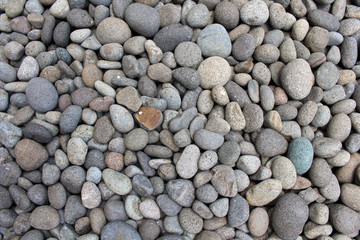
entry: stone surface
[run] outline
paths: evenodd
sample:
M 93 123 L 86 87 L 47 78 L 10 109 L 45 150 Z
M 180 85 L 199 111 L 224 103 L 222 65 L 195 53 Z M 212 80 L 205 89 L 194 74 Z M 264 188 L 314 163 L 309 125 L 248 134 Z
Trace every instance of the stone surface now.
M 58 101 L 58 94 L 55 88 L 48 80 L 41 78 L 32 78 L 34 79 L 30 80 L 27 86 L 26 91 L 26 97 L 29 104 L 34 110 L 41 112 L 45 112 L 53 110 L 57 105 Z

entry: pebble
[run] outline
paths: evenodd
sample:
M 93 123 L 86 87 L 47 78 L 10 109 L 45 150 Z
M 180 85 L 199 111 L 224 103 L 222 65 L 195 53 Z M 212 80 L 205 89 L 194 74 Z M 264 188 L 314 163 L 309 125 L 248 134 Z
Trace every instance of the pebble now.
M 314 154 L 314 152 L 313 147 L 310 141 L 305 138 L 301 137 L 293 140 L 289 145 L 287 153 L 287 157 L 291 160 L 294 165 L 296 169 L 297 174 L 301 175 L 305 173 L 310 169 L 312 162 Z
M 287 239 L 295 238 L 301 233 L 306 221 L 307 221 L 309 213 L 309 209 L 304 200 L 297 195 L 293 193 L 287 193 L 280 198 L 277 202 L 274 208 L 271 219 L 272 221 L 272 227 L 279 237 Z
M 229 213 L 227 219 L 228 222 L 231 227 L 239 227 L 243 224 L 248 220 L 250 211 L 249 208 L 249 203 L 241 195 L 237 194 L 236 196 L 230 199 L 229 204 Z
M 197 68 L 203 59 L 202 60 L 202 55 L 201 48 L 196 44 L 192 42 L 185 41 L 178 44 L 174 51 L 174 57 L 176 61 L 176 63 L 180 65 L 180 66 L 192 68 Z
M 288 143 L 283 136 L 278 133 L 274 130 L 270 129 L 263 129 L 259 134 L 256 139 L 256 143 L 255 143 L 257 151 L 262 155 L 267 157 L 271 157 L 285 153 L 288 147 Z
M 331 118 L 330 122 L 328 124 L 327 132 L 327 136 L 333 139 L 339 140 L 341 142 L 345 141 L 348 137 L 350 135 L 351 127 L 351 121 L 349 117 L 345 114 L 343 113 L 339 113 Z
M 96 36 L 98 40 L 101 44 L 113 43 L 117 43 L 122 44 L 131 37 L 131 31 L 127 23 L 126 23 L 122 20 L 118 18 L 112 17 L 108 17 L 110 18 L 106 18 L 99 23 L 96 29 Z M 121 29 L 121 31 L 116 31 L 116 29 Z
M 232 54 L 236 60 L 240 61 L 244 61 L 249 59 L 251 57 L 255 50 L 256 46 L 255 40 L 253 36 L 249 34 L 241 34 L 235 41 L 233 44 L 232 50 Z
M 185 148 L 176 164 L 176 170 L 179 175 L 180 176 L 185 179 L 188 179 L 194 176 L 198 170 L 198 161 L 200 157 L 200 149 L 195 145 L 190 145 Z
M 82 113 L 82 110 L 80 106 L 74 105 L 69 105 L 61 115 L 59 124 L 60 126 L 60 131 L 63 133 L 69 133 L 75 130 L 78 125 L 78 124 L 80 121 Z
M 44 147 L 40 144 L 32 140 L 28 139 L 24 139 L 16 143 L 15 150 L 16 162 L 21 168 L 27 171 L 31 171 L 36 169 L 38 168 L 46 161 L 48 157 L 48 153 Z M 30 160 L 28 157 L 30 153 L 32 157 Z
M 167 26 L 166 26 L 156 33 L 153 39 L 157 46 L 164 52 L 173 51 L 177 46 L 179 44 L 182 42 L 189 41 L 191 40 L 193 34 L 193 30 L 189 27 L 178 23 L 174 24 L 171 24 Z
M 297 176 L 296 171 L 296 167 L 288 158 L 280 156 L 275 159 L 271 164 L 271 169 L 273 178 L 280 180 L 283 189 L 291 189 L 296 184 Z
M 139 209 L 142 215 L 146 218 L 157 220 L 160 219 L 160 210 L 155 201 L 151 199 L 146 199 L 139 204 Z
M 324 158 L 329 158 L 333 157 L 337 154 L 338 154 L 341 149 L 342 145 L 341 142 L 335 139 L 324 137 L 323 138 L 317 137 L 319 138 L 315 138 L 312 142 L 314 153 L 316 156 Z
M 226 197 L 232 197 L 236 196 L 237 192 L 236 177 L 233 170 L 230 166 L 226 165 L 218 165 L 213 168 L 212 167 L 211 174 L 214 176 L 211 178 L 211 182 L 214 188 L 215 188 L 219 195 Z
M 251 206 L 263 206 L 268 204 L 277 198 L 281 193 L 282 189 L 282 185 L 280 181 L 276 179 L 267 179 L 251 187 L 246 193 L 246 199 Z
M 125 133 L 128 132 L 133 129 L 134 125 L 134 121 L 129 111 L 125 108 L 119 105 L 115 104 L 110 106 L 110 115 L 114 128 L 121 133 Z
M 192 7 L 189 11 L 186 16 L 186 22 L 190 27 L 195 28 L 202 28 L 206 26 L 209 22 L 210 18 L 210 14 L 206 6 L 205 5 L 200 3 Z
M 240 10 L 240 17 L 243 22 L 251 26 L 258 26 L 264 23 L 268 20 L 269 16 L 269 10 L 266 4 L 262 1 L 261 1 L 255 0 L 257 1 L 252 1 L 244 4 L 242 8 Z
M 326 186 L 329 182 L 331 180 L 332 172 L 330 167 L 326 161 L 326 160 L 319 158 L 315 158 L 309 172 L 309 177 L 312 182 L 315 186 L 322 187 Z
M 160 17 L 157 11 L 151 7 L 148 6 L 144 4 L 139 3 L 135 3 L 128 6 L 125 11 L 125 15 L 124 16 L 126 21 L 129 25 L 131 29 L 140 34 L 148 38 L 153 36 L 157 33 L 160 26 Z M 145 17 L 146 18 L 146 22 L 144 22 Z
M 360 207 L 359 203 L 358 194 L 357 194 L 359 191 L 360 190 L 358 186 L 350 183 L 346 183 L 341 186 L 341 193 L 340 197 L 343 203 L 348 207 L 356 211 L 359 211 Z
M 41 78 L 34 78 L 29 81 L 29 82 L 26 88 L 26 95 L 27 101 L 31 107 L 35 110 L 39 112 L 45 112 L 53 110 L 57 105 L 58 101 L 58 94 L 55 88 L 48 80 Z
M 224 141 L 224 137 L 221 135 L 217 133 L 209 131 L 205 129 L 200 129 L 194 133 L 194 142 L 201 148 L 205 150 L 215 150 L 219 148 L 223 143 Z
M 60 220 L 60 218 L 56 210 L 53 208 L 49 206 L 43 205 L 44 206 L 40 206 L 33 210 L 31 214 L 29 219 L 31 226 L 35 228 L 36 229 L 45 230 L 49 230 L 55 227 L 59 224 Z
M 282 86 L 288 95 L 294 99 L 299 100 L 304 98 L 309 94 L 314 83 L 314 76 L 311 70 L 310 66 L 305 60 L 301 59 L 296 59 L 289 62 L 283 69 L 281 73 L 281 78 L 280 78 Z M 301 80 L 299 83 L 299 78 Z
M 357 212 L 341 204 L 335 204 L 329 207 L 330 211 L 330 221 L 335 229 L 341 233 L 346 234 L 351 234 L 356 233 L 359 229 L 358 223 L 359 217 Z
M 200 47 L 202 55 L 206 57 L 218 56 L 224 58 L 230 55 L 232 47 L 231 46 L 231 42 L 228 34 L 226 30 L 222 25 L 218 24 L 212 24 L 207 26 L 202 30 L 197 38 L 197 45 Z
M 166 185 L 166 190 L 170 198 L 178 204 L 184 207 L 191 207 L 192 204 L 195 199 L 195 189 L 191 181 L 190 180 L 180 179 L 170 180 Z
M 18 143 L 21 138 L 23 134 L 20 128 L 7 121 L 1 121 L 0 124 L 0 141 L 5 147 L 9 148 L 13 148 Z
M 224 26 L 227 30 L 231 30 L 238 26 L 240 13 L 237 9 L 237 7 L 234 3 L 230 2 L 220 2 L 216 4 L 216 5 L 214 13 L 214 17 L 216 21 L 217 22 Z
M 105 169 L 102 174 L 105 184 L 115 193 L 121 195 L 125 195 L 130 192 L 132 188 L 131 181 L 127 176 L 121 173 L 111 169 Z
M 127 223 L 122 221 L 113 221 L 115 222 L 110 222 L 106 224 L 103 228 L 101 232 L 101 238 L 104 239 L 114 239 L 119 238 L 125 240 L 140 240 L 142 239 L 140 235 L 137 231 L 135 231 L 137 230 Z

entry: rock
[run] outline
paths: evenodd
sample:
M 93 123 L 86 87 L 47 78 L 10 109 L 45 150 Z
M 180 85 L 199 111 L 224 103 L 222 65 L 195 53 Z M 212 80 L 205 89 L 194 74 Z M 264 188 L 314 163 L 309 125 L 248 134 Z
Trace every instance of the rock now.
M 201 77 L 200 86 L 205 89 L 210 89 L 217 85 L 219 85 L 223 86 L 230 80 L 231 70 L 230 66 L 225 59 L 222 58 L 217 56 L 213 56 L 215 57 L 210 57 L 203 61 L 198 68 L 198 72 L 199 72 Z
M 234 29 L 234 28 L 238 26 L 240 13 L 239 12 L 237 7 L 234 3 L 230 2 L 219 2 L 216 6 L 215 8 L 214 15 L 215 20 L 222 25 L 228 30 Z
M 29 220 L 32 227 L 36 229 L 45 230 L 49 230 L 55 228 L 60 222 L 60 218 L 57 211 L 53 208 L 49 206 L 44 205 L 38 207 L 34 209 L 30 216 Z
M 293 164 L 288 158 L 280 156 L 281 157 L 278 157 L 272 162 L 271 166 L 272 174 L 273 178 L 280 180 L 283 189 L 291 189 L 296 183 L 297 178 L 295 166 Z
M 311 181 L 315 186 L 319 187 L 323 187 L 327 185 L 330 181 L 331 180 L 332 172 L 330 167 L 326 161 L 326 160 L 319 158 L 315 158 L 310 169 L 308 174 Z
M 43 78 L 32 78 L 34 79 L 30 80 L 27 86 L 26 91 L 26 97 L 29 104 L 35 111 L 41 112 L 45 112 L 53 110 L 57 105 L 58 101 L 58 94 L 54 86 L 47 80 Z
M 295 239 L 303 230 L 304 225 L 308 218 L 309 210 L 307 205 L 305 201 L 297 195 L 293 193 L 287 193 L 280 198 L 277 202 L 273 210 L 272 216 L 271 221 L 272 219 L 272 226 L 274 230 L 278 236 L 284 239 Z
M 82 110 L 80 106 L 74 105 L 69 105 L 61 115 L 59 124 L 61 133 L 69 133 L 75 130 L 78 125 L 78 124 L 80 121 L 82 113 Z
M 86 208 L 91 209 L 98 207 L 101 202 L 101 196 L 100 191 L 96 185 L 94 183 L 90 182 L 85 182 L 83 186 L 82 185 L 81 196 L 82 203 Z
M 360 207 L 360 201 L 359 197 L 360 187 L 356 185 L 348 183 L 346 183 L 341 186 L 341 194 L 340 196 L 343 203 L 348 207 L 356 211 L 359 211 Z
M 264 208 L 258 207 L 259 208 L 254 208 L 251 212 L 248 221 L 248 225 L 249 231 L 253 236 L 258 237 L 264 235 L 268 228 L 269 224 L 269 217 L 267 212 Z
M 359 230 L 359 216 L 357 212 L 341 204 L 334 204 L 329 207 L 330 211 L 330 223 L 331 221 L 333 227 L 339 232 L 345 234 L 353 234 L 358 232 Z
M 257 0 L 255 1 L 251 1 L 243 5 L 243 6 L 240 10 L 240 17 L 243 22 L 251 26 L 258 26 L 264 23 L 268 20 L 269 16 L 269 11 L 267 6 L 264 1 Z
M 159 195 L 156 200 L 158 205 L 162 211 L 163 212 L 168 216 L 175 216 L 179 213 L 182 208 L 182 206 L 178 204 L 174 201 L 167 195 L 165 194 L 161 194 L 163 195 Z
M 116 98 L 116 102 L 126 107 L 130 110 L 134 112 L 138 111 L 140 108 L 142 104 L 141 100 L 140 100 L 138 91 L 133 87 L 129 86 L 122 89 L 117 93 Z
M 78 166 L 69 166 L 62 172 L 60 180 L 62 185 L 64 186 L 66 190 L 70 192 L 70 193 L 77 194 L 81 192 L 81 188 L 84 182 L 85 182 L 86 174 L 85 170 L 82 167 Z
M 160 210 L 155 201 L 151 199 L 146 199 L 139 204 L 139 209 L 141 213 L 145 218 L 157 220 L 160 219 Z
M 31 139 L 37 142 L 42 143 L 49 143 L 53 138 L 51 131 L 46 128 L 45 127 L 38 124 L 28 123 L 24 129 L 23 127 L 23 133 L 25 137 L 26 138 Z
M 339 29 L 340 25 L 339 20 L 332 14 L 328 13 L 324 11 L 318 10 L 317 9 L 309 12 L 307 16 L 309 21 L 312 25 L 318 26 L 326 29 L 329 31 L 336 31 Z
M 236 196 L 237 192 L 237 190 L 236 177 L 233 170 L 230 166 L 224 165 L 218 165 L 213 168 L 212 167 L 211 174 L 214 176 L 211 178 L 211 182 L 214 187 L 218 193 L 222 196 L 227 197 L 232 197 Z
M 254 132 L 260 129 L 263 124 L 264 120 L 263 116 L 264 114 L 260 106 L 259 106 L 255 104 L 248 104 L 243 108 L 243 112 L 245 119 L 246 125 L 244 131 L 247 132 Z
M 16 79 L 16 71 L 12 66 L 5 62 L 1 61 L 0 64 L 0 80 L 6 83 L 15 81 Z
M 28 81 L 33 78 L 37 77 L 39 73 L 39 65 L 35 58 L 30 56 L 28 56 L 23 59 L 23 60 L 17 73 L 18 79 L 22 81 Z
M 324 138 L 316 137 L 312 142 L 314 152 L 315 156 L 321 157 L 324 158 L 328 158 L 333 157 L 341 150 L 342 146 L 341 142 L 337 140 L 330 138 L 322 137 Z
M 246 193 L 246 199 L 251 206 L 263 206 L 268 204 L 279 196 L 282 190 L 282 186 L 280 181 L 276 179 L 267 179 L 255 185 L 249 189 Z
M 235 227 L 237 228 L 241 226 L 242 224 L 246 223 L 249 217 L 249 212 L 250 212 L 248 203 L 241 195 L 237 194 L 236 196 L 230 199 L 229 206 L 229 213 L 227 217 L 228 223 L 231 227 Z
M 244 34 L 246 33 L 242 34 L 237 38 L 233 44 L 232 49 L 232 54 L 236 60 L 241 61 L 245 61 L 249 59 L 253 54 L 255 50 L 256 46 L 255 40 L 253 36 L 249 34 Z
M 68 1 L 64 0 L 56 0 L 52 5 L 50 8 L 50 14 L 57 18 L 62 19 L 66 18 L 68 13 L 70 12 L 70 7 Z
M 15 151 L 16 161 L 20 167 L 26 171 L 32 171 L 40 167 L 48 158 L 48 153 L 44 147 L 38 143 L 32 140 L 28 139 L 23 139 L 17 143 L 15 147 Z M 33 156 L 30 159 L 29 156 Z
M 132 189 L 131 180 L 125 175 L 121 173 L 111 169 L 105 169 L 103 172 L 102 176 L 105 183 L 113 192 L 119 195 L 124 195 L 128 194 L 131 190 Z
M 166 185 L 166 190 L 170 198 L 174 201 L 180 205 L 184 207 L 190 207 L 195 199 L 195 189 L 191 181 L 189 180 L 180 179 L 176 179 L 174 180 L 170 180 Z
M 218 24 L 211 24 L 204 28 L 200 33 L 197 39 L 197 44 L 200 48 L 203 55 L 203 56 L 207 57 L 218 56 L 224 58 L 230 55 L 231 51 L 231 42 L 228 34 L 226 30 L 222 25 Z
M 199 129 L 201 130 L 196 131 L 194 135 L 194 142 L 201 148 L 205 150 L 215 150 L 219 148 L 223 143 L 224 141 L 224 137 L 221 135 L 217 133 L 212 132 L 204 129 Z
M 84 141 L 81 138 L 77 137 L 73 137 L 68 141 L 67 148 L 67 152 L 68 158 L 71 163 L 75 165 L 83 165 L 85 162 L 86 154 L 87 156 L 88 147 Z
M 201 49 L 196 43 L 186 41 L 177 45 L 174 52 L 174 56 L 177 64 L 181 65 L 180 66 L 192 68 L 197 68 L 203 59 Z
M 186 231 L 190 233 L 195 234 L 200 233 L 203 227 L 203 219 L 191 209 L 189 208 L 183 208 L 179 214 L 179 222 L 182 228 Z
M 291 61 L 285 66 L 281 72 L 281 78 L 280 78 L 282 86 L 288 95 L 294 99 L 299 100 L 304 98 L 309 94 L 314 83 L 314 76 L 311 70 L 310 66 L 305 60 L 301 59 L 296 59 Z
M 350 134 L 351 130 L 351 121 L 349 117 L 345 114 L 344 113 L 340 113 L 332 117 L 327 127 L 327 136 L 330 138 L 338 140 L 342 142 L 346 140 Z
M 188 89 L 193 90 L 195 90 L 200 84 L 201 80 L 201 76 L 199 72 L 191 68 L 187 67 L 181 67 L 174 70 L 172 75 L 173 79 L 174 79 L 179 82 L 185 87 Z M 181 46 L 181 44 L 178 45 Z
M 157 46 L 160 47 L 163 52 L 173 51 L 179 43 L 192 40 L 191 39 L 193 34 L 193 30 L 189 27 L 178 23 L 176 24 L 171 24 L 163 28 L 155 34 L 154 38 L 153 39 Z
M 278 133 L 274 130 L 270 129 L 263 129 L 259 134 L 256 139 L 255 146 L 256 146 L 256 150 L 262 155 L 268 157 L 272 157 L 278 155 L 280 155 L 286 152 L 288 147 L 288 143 L 283 136 Z
M 101 21 L 97 27 L 96 32 L 96 36 L 100 43 L 102 44 L 113 43 L 117 43 L 122 44 L 131 37 L 131 31 L 127 23 L 122 20 L 118 18 L 113 17 L 109 17 Z
M 291 160 L 294 165 L 296 169 L 297 174 L 301 175 L 305 173 L 310 169 L 312 162 L 314 154 L 314 151 L 311 142 L 305 138 L 301 137 L 302 138 L 295 138 L 289 145 L 287 153 L 287 157 Z
M 186 17 L 186 24 L 193 28 L 202 28 L 208 25 L 210 18 L 210 14 L 207 8 L 204 4 L 199 3 L 191 8 L 187 14 Z
M 0 124 L 0 140 L 1 144 L 8 148 L 13 148 L 18 143 L 22 136 L 22 130 L 18 127 L 7 121 L 1 121 Z
M 143 150 L 141 149 L 145 148 L 148 143 L 148 133 L 144 130 L 140 128 L 136 128 L 128 133 L 125 138 L 125 143 L 124 141 L 125 146 L 130 150 L 135 151 Z
M 122 221 L 115 221 L 109 223 L 104 226 L 101 232 L 101 238 L 104 239 L 114 240 L 118 239 L 127 240 L 141 240 L 140 234 L 130 225 L 129 224 Z
M 218 153 L 219 160 L 221 164 L 229 165 L 229 166 L 233 167 L 238 159 L 240 155 L 241 150 L 239 145 L 237 142 L 233 141 L 227 141 L 219 148 Z
M 125 12 L 125 16 L 124 16 L 127 23 L 130 27 L 132 29 L 139 34 L 148 38 L 152 37 L 157 33 L 160 26 L 160 15 L 155 9 L 144 4 L 138 3 L 133 3 L 126 8 Z M 143 20 L 146 19 L 146 21 Z
M 120 132 L 120 133 L 124 133 L 128 132 L 134 128 L 134 120 L 129 111 L 125 108 L 119 105 L 115 104 L 110 107 L 110 115 L 112 122 L 112 123 L 116 130 Z
M 356 62 L 358 54 L 357 53 L 357 42 L 355 38 L 351 37 L 348 37 L 344 39 L 344 41 L 341 46 L 341 61 L 342 65 L 346 68 L 350 68 L 354 66 Z
M 199 148 L 195 145 L 190 145 L 185 148 L 176 164 L 176 170 L 180 177 L 187 179 L 192 178 L 196 173 L 198 169 L 198 161 L 200 157 L 200 152 Z

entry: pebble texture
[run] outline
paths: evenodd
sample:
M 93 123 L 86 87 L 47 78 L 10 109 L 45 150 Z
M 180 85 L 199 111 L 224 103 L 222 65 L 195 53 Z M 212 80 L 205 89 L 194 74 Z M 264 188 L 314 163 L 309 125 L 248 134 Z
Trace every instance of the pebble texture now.
M 256 0 L 161 0 L 0 0 L 0 239 L 77 239 L 81 240 L 116 239 L 146 240 L 297 239 L 341 240 L 358 238 L 360 202 L 360 99 L 358 50 L 360 23 L 359 0 L 278 0 L 274 1 Z

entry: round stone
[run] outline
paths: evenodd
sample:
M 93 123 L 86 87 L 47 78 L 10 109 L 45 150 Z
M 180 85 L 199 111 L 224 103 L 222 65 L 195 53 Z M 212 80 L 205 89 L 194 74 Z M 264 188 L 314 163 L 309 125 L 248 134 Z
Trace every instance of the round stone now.
M 260 236 L 264 235 L 268 228 L 269 224 L 269 216 L 267 212 L 264 208 L 258 207 L 256 208 L 254 208 L 251 212 L 248 221 L 248 227 L 251 234 L 256 237 L 260 237 Z
M 52 84 L 47 80 L 46 79 L 37 77 L 30 80 L 27 86 L 26 91 L 26 97 L 29 104 L 33 109 L 39 112 L 45 112 L 53 110 L 57 105 L 58 101 L 58 93 L 55 88 L 53 84 Z
M 184 67 L 195 68 L 201 63 L 202 59 L 202 53 L 200 48 L 196 43 L 190 42 L 182 42 L 175 48 L 174 55 L 176 61 L 179 65 Z
M 257 26 L 263 24 L 268 20 L 269 16 L 269 10 L 265 2 L 261 0 L 254 0 L 246 3 L 241 7 L 240 12 L 240 17 L 243 22 L 251 26 Z
M 130 225 L 129 224 L 122 221 L 115 221 L 109 223 L 105 225 L 101 231 L 101 239 L 115 240 L 119 239 L 124 240 L 140 240 L 142 239 L 139 233 Z
M 272 129 L 263 129 L 259 134 L 256 139 L 255 146 L 256 146 L 256 150 L 262 155 L 268 157 L 272 157 L 278 155 L 284 154 L 287 150 L 288 147 L 288 143 L 284 137 L 274 130 Z
M 302 137 L 294 139 L 291 143 L 290 143 L 288 148 L 287 157 L 291 160 L 294 165 L 296 169 L 297 174 L 301 175 L 302 174 L 306 173 L 310 168 L 312 164 L 314 153 L 314 151 L 311 142 L 307 139 Z
M 306 203 L 302 198 L 297 195 L 293 193 L 287 193 L 280 198 L 273 209 L 272 218 L 271 216 L 273 230 L 277 233 L 278 236 L 284 239 L 294 239 L 298 237 L 298 236 L 303 230 L 305 223 L 308 219 L 309 211 L 308 207 Z
M 145 148 L 148 143 L 148 134 L 145 130 L 140 128 L 136 128 L 128 133 L 125 137 L 125 146 L 130 150 L 134 151 L 138 151 L 144 148 Z
M 252 35 L 248 34 L 241 34 L 235 41 L 233 44 L 232 49 L 232 54 L 236 60 L 241 61 L 245 61 L 249 59 L 251 57 L 255 50 L 256 46 L 255 39 Z
M 202 30 L 197 38 L 197 44 L 200 48 L 203 55 L 203 56 L 208 57 L 217 56 L 225 58 L 226 57 L 230 55 L 231 51 L 231 41 L 229 36 L 226 30 L 222 25 L 218 24 L 211 24 L 206 27 Z
M 229 64 L 226 60 L 222 58 L 217 56 L 213 56 L 208 58 L 202 62 L 198 68 L 198 72 L 200 73 L 201 79 L 200 86 L 205 89 L 210 89 L 217 85 L 219 85 L 223 86 L 230 80 L 231 74 L 231 69 Z
M 102 44 L 113 43 L 117 43 L 122 44 L 131 37 L 131 31 L 127 23 L 122 20 L 118 18 L 112 17 L 108 17 L 110 18 L 106 18 L 100 22 L 96 29 L 96 36 L 100 43 Z
M 132 29 L 136 32 L 145 37 L 150 38 L 154 36 L 157 32 L 160 26 L 160 16 L 158 12 L 153 8 L 144 4 L 138 3 L 133 3 L 126 8 L 125 13 L 125 19 L 127 23 L 130 27 Z
M 291 61 L 285 66 L 281 72 L 281 76 L 280 78 L 282 87 L 290 97 L 296 100 L 300 100 L 304 98 L 309 94 L 314 83 L 314 76 L 312 72 L 309 63 L 302 59 L 296 59 Z
M 31 226 L 35 228 L 36 229 L 45 230 L 49 230 L 55 228 L 60 222 L 60 218 L 58 212 L 53 208 L 49 206 L 44 205 L 38 207 L 34 209 L 30 216 L 30 219 L 29 219 Z
M 183 208 L 179 214 L 179 222 L 182 228 L 186 231 L 190 233 L 195 234 L 200 233 L 203 227 L 203 219 L 196 213 L 191 209 L 189 208 Z
M 279 196 L 282 190 L 282 186 L 280 181 L 276 179 L 267 179 L 255 185 L 249 189 L 246 193 L 246 199 L 251 206 L 263 206 L 268 204 Z
M 180 205 L 184 207 L 190 207 L 195 199 L 195 189 L 191 181 L 190 180 L 180 179 L 170 180 L 166 185 L 166 190 L 170 198 L 174 201 Z
M 330 181 L 332 176 L 332 172 L 331 169 L 326 160 L 319 158 L 315 158 L 310 169 L 308 174 L 309 176 L 309 178 L 313 184 L 314 185 L 318 187 L 323 187 L 327 185 Z
M 40 144 L 32 140 L 28 139 L 23 139 L 16 144 L 15 149 L 15 153 L 16 161 L 21 168 L 26 171 L 32 171 L 40 167 L 48 158 L 48 153 L 46 149 Z
M 67 148 L 67 152 L 68 158 L 71 163 L 75 165 L 83 165 L 85 162 L 86 154 L 87 156 L 88 147 L 85 142 L 81 138 L 77 137 L 73 137 L 68 141 Z
M 278 157 L 272 162 L 271 167 L 273 177 L 281 181 L 282 187 L 284 189 L 290 189 L 295 185 L 297 178 L 296 169 L 292 162 L 287 158 L 282 156 L 281 156 L 279 157 Z
M 105 169 L 102 174 L 103 179 L 106 185 L 115 193 L 119 195 L 125 195 L 129 193 L 132 189 L 132 187 L 131 180 L 125 175 L 124 174 L 111 169 Z

